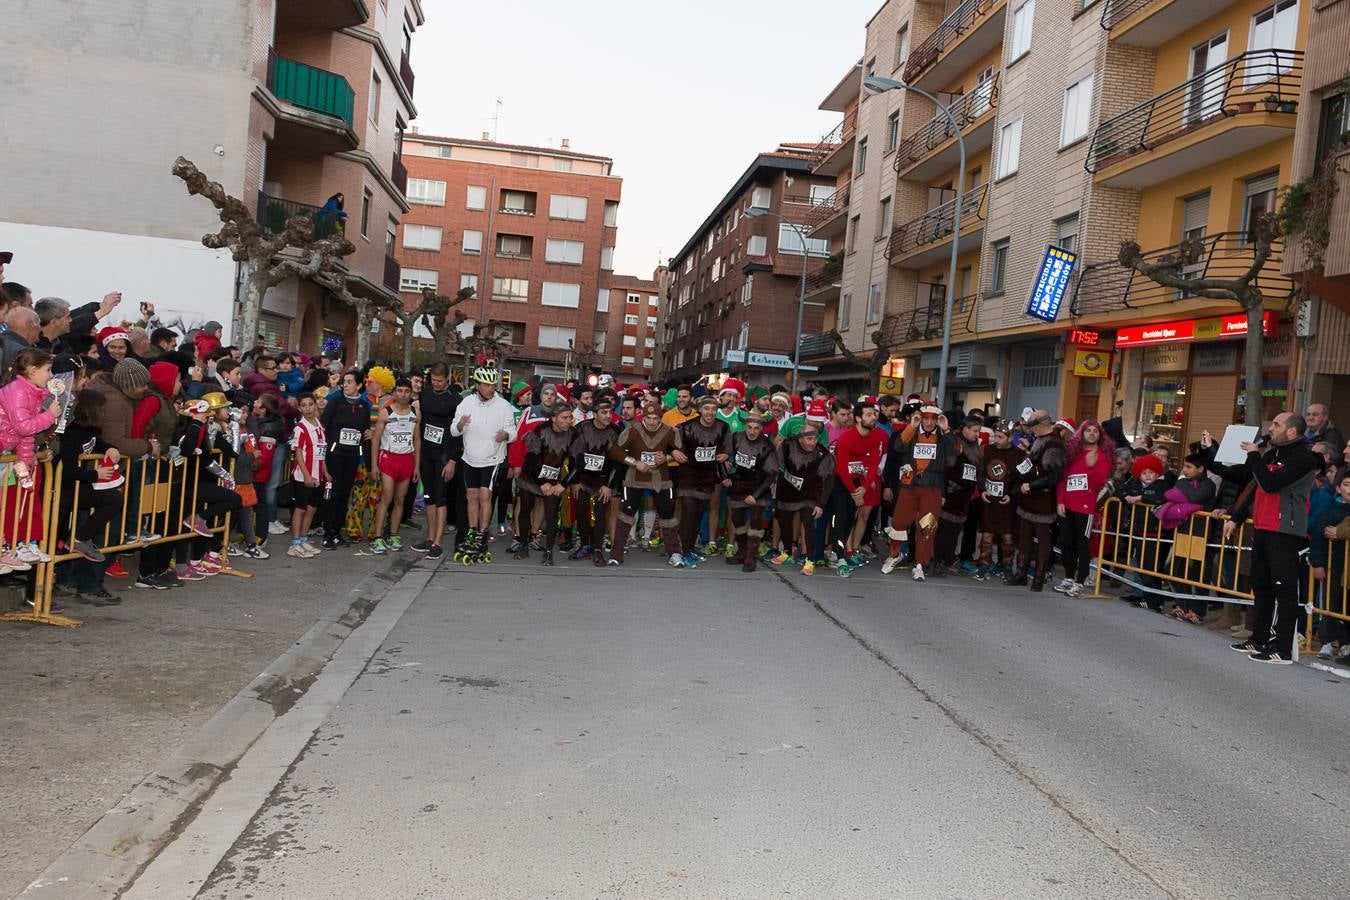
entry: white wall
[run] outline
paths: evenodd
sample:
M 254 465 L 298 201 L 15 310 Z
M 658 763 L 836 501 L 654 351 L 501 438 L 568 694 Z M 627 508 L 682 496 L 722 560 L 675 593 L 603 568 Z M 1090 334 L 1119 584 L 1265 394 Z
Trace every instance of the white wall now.
M 15 260 L 5 268 L 5 280 L 20 282 L 32 291 L 35 299 L 56 295 L 76 305 L 101 299 L 109 291 L 122 291 L 123 303 L 110 317 L 114 321 L 138 318 L 140 300 L 153 301 L 158 315 L 167 325 L 180 316 L 188 328 L 214 319 L 225 325 L 224 342 L 230 344 L 233 296 L 236 265 L 227 252 L 206 249 L 198 242 L 85 230 L 0 222 L 0 249 L 13 251 Z

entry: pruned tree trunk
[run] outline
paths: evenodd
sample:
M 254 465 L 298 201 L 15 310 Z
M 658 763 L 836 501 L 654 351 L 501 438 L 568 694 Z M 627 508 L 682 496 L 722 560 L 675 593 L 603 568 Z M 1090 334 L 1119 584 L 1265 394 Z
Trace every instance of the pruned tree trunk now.
M 368 365 L 371 360 L 371 331 L 370 326 L 372 318 L 369 300 L 363 297 L 353 297 L 353 305 L 357 318 L 357 344 L 356 353 L 358 365 Z
M 412 359 L 413 341 L 416 319 L 399 317 L 402 333 L 402 366 L 405 371 L 410 370 L 412 366 Z
M 1244 412 L 1244 424 L 1260 426 L 1262 419 L 1264 403 L 1263 399 L 1264 377 L 1263 367 L 1264 347 L 1264 339 L 1263 328 L 1265 312 L 1263 298 L 1257 289 L 1254 303 L 1249 302 L 1247 309 L 1247 333 L 1245 343 L 1245 380 L 1246 386 Z

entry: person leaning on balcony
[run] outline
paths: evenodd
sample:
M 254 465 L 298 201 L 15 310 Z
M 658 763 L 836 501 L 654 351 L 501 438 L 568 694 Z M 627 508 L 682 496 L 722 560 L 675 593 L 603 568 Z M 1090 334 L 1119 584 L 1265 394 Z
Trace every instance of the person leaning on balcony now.
M 343 192 L 338 192 L 331 196 L 325 203 L 322 208 L 324 212 L 334 216 L 344 224 L 348 216 L 344 209 L 345 203 L 345 198 Z

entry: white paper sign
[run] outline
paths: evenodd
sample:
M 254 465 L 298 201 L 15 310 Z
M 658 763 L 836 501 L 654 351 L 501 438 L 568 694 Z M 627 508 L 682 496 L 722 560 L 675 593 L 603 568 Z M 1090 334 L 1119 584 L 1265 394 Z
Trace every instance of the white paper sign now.
M 1246 452 L 1241 449 L 1240 443 L 1255 441 L 1259 430 L 1259 426 L 1235 425 L 1228 425 L 1214 460 L 1220 464 L 1233 465 L 1246 461 Z

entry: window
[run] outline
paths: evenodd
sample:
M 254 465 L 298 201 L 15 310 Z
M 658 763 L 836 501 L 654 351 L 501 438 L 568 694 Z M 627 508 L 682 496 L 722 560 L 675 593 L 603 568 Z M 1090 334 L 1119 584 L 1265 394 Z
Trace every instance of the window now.
M 512 166 L 533 168 L 539 168 L 539 156 L 535 154 L 531 154 L 519 152 L 512 152 L 510 155 L 510 163 Z
M 1241 229 L 1244 233 L 1242 241 L 1244 245 L 1249 241 L 1248 235 L 1254 230 L 1256 223 L 1261 215 L 1275 210 L 1278 187 L 1278 172 L 1272 172 L 1261 176 L 1247 180 L 1244 189 Z
M 615 247 L 602 247 L 600 267 L 603 270 L 613 270 L 614 266 L 613 259 Z
M 536 209 L 536 195 L 532 192 L 526 192 L 510 190 L 502 190 L 500 212 L 516 215 L 534 216 Z
M 1026 388 L 1053 387 L 1058 383 L 1060 365 L 1056 358 L 1056 348 L 1053 344 L 1045 346 L 1028 346 L 1025 351 L 1024 364 L 1022 372 L 1022 386 Z
M 888 152 L 896 149 L 899 141 L 899 119 L 900 113 L 897 111 L 889 116 L 887 122 L 887 128 L 886 151 Z
M 743 322 L 738 335 L 737 342 L 737 349 L 745 350 L 748 346 L 749 328 L 749 322 Z
M 809 198 L 811 205 L 828 205 L 832 203 L 837 193 L 837 186 L 832 184 L 813 184 L 809 186 Z
M 881 318 L 881 294 L 882 286 L 878 283 L 874 283 L 870 285 L 866 313 L 866 324 L 870 325 L 878 323 Z
M 762 186 L 754 188 L 752 193 L 751 208 L 762 208 L 766 209 L 771 207 L 772 197 L 772 189 L 769 187 Z
M 637 344 L 637 339 L 635 335 L 624 335 L 622 339 L 622 344 L 625 346 L 630 346 L 635 347 Z
M 479 275 L 471 273 L 462 273 L 460 278 L 459 289 L 468 288 L 472 288 L 476 293 L 479 283 Z
M 891 217 L 892 197 L 886 197 L 880 203 L 878 220 L 875 238 L 880 239 L 887 236 Z
M 584 251 L 584 243 L 579 241 L 556 239 L 548 239 L 546 245 L 546 261 L 553 263 L 581 265 Z
M 867 150 L 868 142 L 866 137 L 858 139 L 856 174 L 859 175 L 865 173 L 867 161 Z
M 763 256 L 767 255 L 767 237 L 763 235 L 751 235 L 747 242 L 747 256 Z
M 442 229 L 438 227 L 415 224 L 405 224 L 403 244 L 405 249 L 416 249 L 437 251 L 441 250 L 442 236 Z
M 865 77 L 871 77 L 875 75 L 876 65 L 876 60 L 875 57 L 867 60 L 865 68 Z
M 631 306 L 640 304 L 641 300 L 641 296 L 639 294 L 629 293 L 626 296 L 626 304 Z
M 746 307 L 751 305 L 754 287 L 754 277 L 751 273 L 746 279 L 741 288 L 741 301 Z
M 498 234 L 495 252 L 497 256 L 519 259 L 530 259 L 532 256 L 533 238 L 529 236 L 506 234 Z
M 554 170 L 560 172 L 569 172 L 573 171 L 573 160 L 565 158 L 554 158 Z
M 1315 165 L 1320 166 L 1327 158 L 1334 147 L 1344 143 L 1350 143 L 1350 94 L 1342 93 L 1323 99 L 1321 109 L 1315 161 Z
M 539 325 L 538 347 L 543 348 L 569 350 L 575 339 L 575 328 L 546 325 Z
M 585 221 L 587 214 L 587 198 L 565 195 L 551 195 L 550 200 L 550 218 L 574 221 Z
M 371 75 L 370 90 L 368 101 L 368 114 L 370 122 L 378 129 L 379 120 L 382 82 L 377 73 L 373 69 Z
M 1086 136 L 1089 130 L 1094 76 L 1090 74 L 1065 90 L 1061 127 L 1060 146 L 1065 147 Z
M 1009 63 L 1015 61 L 1030 51 L 1032 36 L 1032 29 L 1035 7 L 1035 0 L 1027 0 L 1014 11 L 1013 20 L 1012 41 L 1008 54 Z
M 654 338 L 644 338 L 644 347 L 650 350 L 655 348 L 655 342 Z
M 446 194 L 446 182 L 414 178 L 409 178 L 408 183 L 408 191 L 407 198 L 410 203 L 425 205 L 444 206 Z
M 1006 178 L 1016 173 L 1019 165 L 1020 157 L 1020 138 L 1023 118 L 1019 117 L 1001 128 L 995 174 L 996 179 Z
M 654 329 L 657 323 L 657 318 L 653 316 L 649 316 L 646 320 L 646 323 L 649 330 Z
M 1248 87 L 1272 80 L 1282 73 L 1290 71 L 1293 61 L 1293 51 L 1296 47 L 1298 19 L 1299 15 L 1298 0 L 1281 0 L 1259 11 L 1253 16 L 1248 51 L 1253 52 L 1277 50 L 1291 51 L 1286 53 L 1267 53 L 1252 59 L 1250 68 L 1245 80 Z
M 525 343 L 526 325 L 522 322 L 516 322 L 496 320 L 495 323 L 499 330 L 499 334 L 502 334 L 510 344 L 517 346 L 523 346 Z
M 1077 252 L 1077 245 L 1079 234 L 1079 215 L 1076 213 L 1056 221 L 1056 245 L 1066 250 Z
M 840 331 L 849 329 L 851 306 L 851 293 L 845 293 L 841 295 L 838 309 L 837 326 Z
M 689 274 L 692 270 L 694 262 L 693 256 L 685 258 L 683 269 L 684 274 Z
M 406 17 L 402 26 L 401 45 L 401 52 L 403 57 L 409 57 L 411 49 L 411 27 Z
M 609 289 L 601 288 L 598 293 L 597 298 L 597 312 L 609 312 L 610 293 Z
M 897 34 L 895 59 L 894 68 L 899 69 L 906 63 L 909 51 L 909 29 L 907 24 L 900 28 Z
M 1006 238 L 996 241 L 992 244 L 993 254 L 990 275 L 990 284 L 989 291 L 991 295 L 1002 294 L 1005 290 L 1005 282 L 1010 240 Z
M 636 365 L 635 357 L 631 356 L 621 356 L 621 365 L 631 367 Z
M 616 201 L 605 201 L 603 211 L 603 225 L 606 227 L 617 227 L 617 217 L 620 204 Z
M 654 309 L 659 308 L 659 301 L 656 295 L 651 295 L 648 299 L 648 305 Z M 655 324 L 655 319 L 650 320 L 650 324 Z
M 398 221 L 391 214 L 387 219 L 386 226 L 385 249 L 386 256 L 394 257 L 397 239 Z
M 475 255 L 481 254 L 483 243 L 483 232 L 476 230 L 467 230 L 463 232 L 462 254 Z
M 466 208 L 470 210 L 485 210 L 487 203 L 487 190 L 486 186 L 471 185 L 467 186 Z
M 527 279 L 515 278 L 493 277 L 493 292 L 492 299 L 509 302 L 526 302 L 528 298 L 529 283 Z
M 541 303 L 545 306 L 579 308 L 580 284 L 544 282 L 542 288 Z
M 363 189 L 360 223 L 360 231 L 363 236 L 368 236 L 370 211 L 373 199 L 373 193 L 368 189 Z
M 846 239 L 846 253 L 853 253 L 856 249 L 858 232 L 860 225 L 860 215 L 855 215 L 849 221 Z
M 802 240 L 802 234 L 797 226 L 786 223 L 779 223 L 778 252 L 785 254 L 801 255 L 803 251 Z M 811 256 L 829 256 L 828 240 L 823 238 L 816 238 L 806 237 L 805 241 L 807 254 Z
M 436 289 L 438 285 L 438 272 L 433 270 L 414 269 L 405 267 L 400 270 L 400 291 L 419 292 L 424 288 Z

